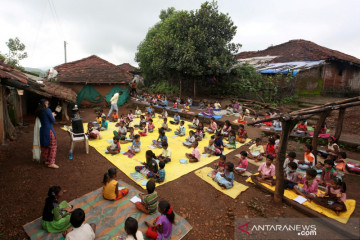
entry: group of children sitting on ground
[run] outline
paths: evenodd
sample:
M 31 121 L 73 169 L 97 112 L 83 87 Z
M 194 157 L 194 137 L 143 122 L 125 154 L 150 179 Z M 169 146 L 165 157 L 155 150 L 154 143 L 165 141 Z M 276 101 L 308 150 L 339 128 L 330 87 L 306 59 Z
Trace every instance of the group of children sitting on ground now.
M 75 240 L 79 239 L 88 240 L 95 240 L 96 225 L 93 223 L 89 224 L 85 223 L 85 212 L 81 208 L 73 209 L 72 205 L 65 201 L 60 202 L 63 192 L 60 186 L 53 186 L 49 189 L 45 204 L 42 219 L 42 228 L 51 233 L 56 233 L 61 232 L 66 240 Z M 166 201 L 159 201 L 157 192 L 155 190 L 155 182 L 150 180 L 146 185 L 146 194 L 140 193 L 138 197 L 142 200 L 135 203 L 135 207 L 140 211 L 146 214 L 155 214 L 158 210 L 161 215 L 151 222 L 145 222 L 147 229 L 145 236 L 152 239 L 171 239 L 172 231 L 172 227 L 175 222 L 175 214 L 171 205 Z M 104 174 L 103 181 L 103 189 L 102 193 L 105 200 L 115 201 L 121 199 L 129 193 L 128 189 L 124 187 L 120 187 L 117 179 L 117 172 L 116 168 L 111 168 Z M 125 236 L 118 236 L 118 239 L 129 240 L 137 239 L 138 240 L 143 240 L 144 236 L 142 232 L 138 230 L 138 223 L 136 219 L 129 217 L 125 220 Z

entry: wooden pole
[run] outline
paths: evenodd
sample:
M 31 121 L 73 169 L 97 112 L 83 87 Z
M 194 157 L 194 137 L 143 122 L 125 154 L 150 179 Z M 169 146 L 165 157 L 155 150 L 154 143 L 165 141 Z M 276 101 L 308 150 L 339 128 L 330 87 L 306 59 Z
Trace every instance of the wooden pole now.
M 5 142 L 5 132 L 4 125 L 5 127 L 4 114 L 4 88 L 1 84 L 0 87 L 0 122 L 0 144 L 4 144 Z
M 342 132 L 343 120 L 344 120 L 345 112 L 346 108 L 341 108 L 340 110 L 339 108 L 339 113 L 336 127 L 335 136 L 336 139 L 339 140 Z
M 277 155 L 277 159 L 275 163 L 276 169 L 276 183 L 274 195 L 274 201 L 277 203 L 281 203 L 283 198 L 284 192 L 284 170 L 283 165 L 285 161 L 288 142 L 288 139 L 291 132 L 297 122 L 297 120 L 291 120 L 287 121 L 283 121 L 282 124 L 282 129 L 280 141 L 279 145 L 279 149 Z
M 194 86 L 193 85 L 194 95 L 194 99 L 196 96 L 196 80 L 197 79 L 193 78 L 193 82 Z
M 66 120 L 68 121 L 70 120 L 67 112 L 68 111 L 67 109 L 67 105 L 68 105 L 66 101 L 62 100 L 62 115 L 61 119 L 62 121 Z
M 318 136 L 321 130 L 323 124 L 330 113 L 332 111 L 325 111 L 327 112 L 322 112 L 314 130 L 314 133 L 312 141 L 313 153 L 315 157 L 315 161 L 317 158 L 316 159 L 317 154 L 317 150 Z

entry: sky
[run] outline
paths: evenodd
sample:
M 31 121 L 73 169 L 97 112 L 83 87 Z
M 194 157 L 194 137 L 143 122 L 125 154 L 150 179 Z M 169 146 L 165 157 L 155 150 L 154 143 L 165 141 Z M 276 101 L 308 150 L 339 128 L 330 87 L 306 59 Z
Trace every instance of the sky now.
M 0 11 L 0 52 L 4 54 L 8 52 L 6 44 L 9 38 L 18 37 L 25 45 L 29 57 L 20 62 L 21 66 L 45 69 L 64 63 L 64 40 L 67 44 L 67 62 L 75 61 L 92 55 L 96 55 L 115 64 L 129 63 L 138 66 L 134 59 L 138 44 L 144 39 L 149 28 L 159 21 L 160 10 L 174 7 L 178 10 L 197 10 L 204 1 L 192 0 L 74 0 L 2 0 Z M 228 13 L 238 28 L 233 42 L 242 44 L 240 51 L 248 51 L 261 50 L 294 39 L 303 39 L 312 41 L 320 45 L 346 53 L 356 57 L 360 58 L 360 4 L 359 0 L 336 1 L 332 0 L 296 0 L 218 0 L 220 12 Z

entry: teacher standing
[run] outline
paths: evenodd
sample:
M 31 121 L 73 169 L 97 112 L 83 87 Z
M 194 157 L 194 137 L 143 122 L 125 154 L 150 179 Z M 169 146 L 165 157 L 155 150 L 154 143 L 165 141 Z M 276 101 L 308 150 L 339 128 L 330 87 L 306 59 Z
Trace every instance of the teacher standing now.
M 39 119 L 41 123 L 40 132 L 40 137 L 41 155 L 45 163 L 50 168 L 56 169 L 60 167 L 55 164 L 56 153 L 57 149 L 57 143 L 55 133 L 53 126 L 55 119 L 56 114 L 50 110 L 49 105 L 49 101 L 45 99 L 42 99 L 39 104 L 36 114 Z
M 112 112 L 115 111 L 116 111 L 117 115 L 118 113 L 118 107 L 117 102 L 118 104 L 119 93 L 121 93 L 121 91 L 116 93 L 115 93 L 111 99 L 110 102 L 111 103 L 111 107 L 107 116 L 108 118 Z

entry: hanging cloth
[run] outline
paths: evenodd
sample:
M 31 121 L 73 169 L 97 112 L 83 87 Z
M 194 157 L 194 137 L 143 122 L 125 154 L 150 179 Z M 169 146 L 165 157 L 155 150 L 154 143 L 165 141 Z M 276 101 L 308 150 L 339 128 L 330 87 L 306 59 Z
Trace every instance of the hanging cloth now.
M 105 100 L 109 103 L 113 95 L 118 92 L 122 92 L 122 94 L 120 94 L 118 100 L 117 105 L 120 106 L 126 103 L 129 97 L 129 89 L 128 87 L 124 88 L 122 88 L 117 85 L 115 85 L 110 91 L 106 96 L 105 94 Z
M 98 103 L 102 102 L 103 98 L 99 92 L 92 86 L 87 84 L 77 93 L 77 103 L 79 106 L 82 100 L 86 100 L 92 103 Z

